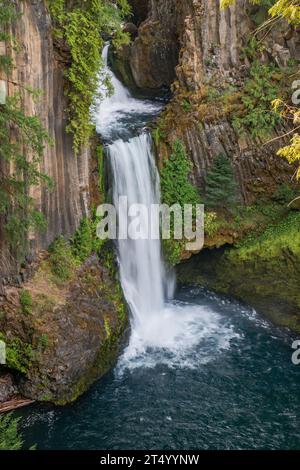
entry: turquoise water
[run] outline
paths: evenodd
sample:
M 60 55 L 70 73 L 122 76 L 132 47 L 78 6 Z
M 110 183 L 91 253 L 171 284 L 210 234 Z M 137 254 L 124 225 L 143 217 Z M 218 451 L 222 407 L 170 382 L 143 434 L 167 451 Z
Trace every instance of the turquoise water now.
M 291 359 L 293 337 L 286 331 L 274 327 L 253 311 L 233 301 L 226 300 L 204 290 L 182 287 L 170 307 L 193 308 L 193 316 L 186 339 L 189 345 L 179 338 L 178 349 L 150 348 L 143 355 L 128 359 L 123 356 L 113 371 L 93 386 L 91 390 L 73 405 L 63 408 L 40 405 L 34 405 L 16 413 L 23 416 L 22 428 L 27 444 L 37 443 L 38 449 L 96 449 L 100 450 L 129 449 L 193 450 L 198 449 L 300 449 L 299 423 L 300 409 L 300 366 L 293 365 Z

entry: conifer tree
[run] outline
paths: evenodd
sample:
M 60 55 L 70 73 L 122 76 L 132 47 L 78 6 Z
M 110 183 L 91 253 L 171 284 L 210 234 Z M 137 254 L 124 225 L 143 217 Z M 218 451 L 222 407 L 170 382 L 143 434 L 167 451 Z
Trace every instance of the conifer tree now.
M 14 418 L 10 412 L 9 414 L 4 414 L 0 416 L 0 450 L 20 450 L 23 444 L 22 437 L 18 431 L 18 427 L 20 418 Z
M 224 154 L 219 154 L 216 158 L 206 177 L 206 195 L 205 202 L 208 207 L 217 208 L 227 208 L 229 209 L 237 203 L 237 185 L 236 183 L 233 169 L 229 160 Z

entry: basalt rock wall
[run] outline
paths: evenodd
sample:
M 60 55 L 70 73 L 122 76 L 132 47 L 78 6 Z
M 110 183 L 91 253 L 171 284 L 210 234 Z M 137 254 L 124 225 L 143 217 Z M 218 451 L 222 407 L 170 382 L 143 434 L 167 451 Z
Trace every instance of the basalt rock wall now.
M 42 211 L 47 221 L 47 227 L 44 233 L 30 235 L 31 254 L 34 255 L 42 249 L 47 248 L 54 238 L 62 234 L 66 236 L 73 234 L 79 223 L 80 219 L 88 214 L 89 200 L 89 182 L 90 148 L 82 148 L 78 155 L 74 156 L 72 136 L 66 132 L 67 122 L 67 102 L 64 91 L 65 83 L 64 70 L 68 62 L 68 53 L 61 44 L 53 44 L 53 29 L 50 16 L 44 0 L 27 0 L 16 2 L 16 6 L 20 14 L 14 23 L 12 33 L 19 46 L 17 51 L 11 50 L 9 43 L 6 47 L 10 50 L 14 60 L 15 67 L 9 81 L 5 79 L 7 92 L 9 96 L 19 92 L 22 97 L 22 102 L 25 112 L 29 115 L 38 115 L 52 142 L 46 145 L 40 165 L 40 171 L 47 174 L 53 181 L 53 189 L 37 187 L 31 193 L 37 209 Z M 6 283 L 12 279 L 18 279 L 18 265 L 6 239 L 1 220 L 0 229 L 0 284 Z M 37 101 L 31 93 L 26 92 L 26 87 L 40 91 L 40 97 Z
M 231 121 L 220 112 L 221 104 L 216 102 L 198 115 L 197 108 L 203 101 L 203 90 L 212 85 L 217 88 L 226 84 L 240 89 L 249 74 L 250 63 L 244 52 L 251 33 L 267 12 L 245 0 L 238 0 L 234 6 L 224 10 L 220 10 L 220 1 L 187 0 L 183 2 L 175 0 L 151 0 L 147 19 L 139 27 L 138 36 L 134 39 L 129 51 L 126 51 L 125 60 L 129 63 L 135 84 L 142 89 L 158 89 L 163 86 L 171 87 L 174 97 L 168 108 L 170 117 L 165 124 L 165 136 L 158 149 L 159 157 L 164 160 L 170 143 L 177 137 L 183 138 L 193 165 L 191 178 L 202 193 L 204 186 L 205 177 L 216 155 L 223 152 L 231 159 L 240 189 L 240 197 L 243 202 L 250 204 L 263 194 L 271 196 L 280 184 L 290 181 L 293 171 L 287 164 L 276 156 L 276 151 L 283 142 L 280 138 L 270 145 L 263 145 L 263 140 L 244 134 L 239 134 L 233 129 Z M 281 66 L 286 66 L 291 58 L 300 59 L 299 32 L 291 30 L 285 22 L 279 22 L 264 39 L 265 48 L 260 57 L 262 64 L 271 60 Z M 183 109 L 182 104 L 185 97 L 192 103 L 191 109 Z M 281 126 L 274 130 L 273 138 L 279 137 L 284 131 Z

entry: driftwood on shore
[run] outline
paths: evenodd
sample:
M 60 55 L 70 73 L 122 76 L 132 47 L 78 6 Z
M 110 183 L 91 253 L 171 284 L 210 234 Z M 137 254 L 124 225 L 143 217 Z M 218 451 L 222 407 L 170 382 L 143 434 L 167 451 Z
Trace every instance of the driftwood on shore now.
M 0 413 L 2 413 L 12 411 L 19 408 L 30 405 L 30 404 L 34 403 L 34 400 L 27 399 L 19 397 L 15 397 L 10 400 L 6 402 L 0 403 Z

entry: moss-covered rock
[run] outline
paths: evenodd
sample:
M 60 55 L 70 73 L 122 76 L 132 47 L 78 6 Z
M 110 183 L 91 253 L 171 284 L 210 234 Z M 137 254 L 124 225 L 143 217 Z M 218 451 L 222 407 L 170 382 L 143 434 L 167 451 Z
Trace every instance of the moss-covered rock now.
M 113 250 L 104 247 L 101 260 L 94 254 L 85 263 L 75 269 L 74 273 L 67 282 L 57 283 L 52 273 L 48 258 L 44 259 L 34 277 L 23 286 L 31 300 L 31 309 L 30 314 L 24 312 L 23 305 L 17 302 L 19 289 L 11 288 L 7 293 L 5 302 L 2 306 L 4 313 L 0 323 L 1 338 L 7 343 L 7 366 L 15 372 L 19 383 L 19 390 L 24 396 L 42 401 L 48 401 L 62 405 L 76 400 L 93 382 L 104 374 L 111 368 L 119 353 L 128 325 L 128 316 L 120 285 L 116 277 L 116 269 Z
M 237 246 L 232 248 L 227 247 L 220 250 L 206 250 L 178 268 L 179 281 L 203 285 L 221 293 L 235 297 L 251 305 L 267 316 L 276 324 L 289 327 L 296 332 L 300 332 L 300 292 L 299 288 L 300 270 L 300 213 L 291 213 L 279 223 L 272 225 L 261 235 L 249 237 Z

